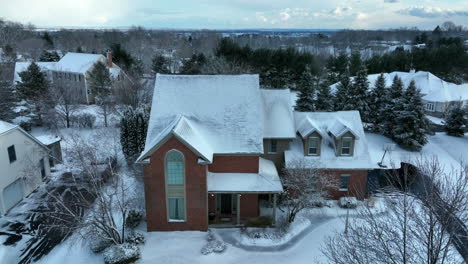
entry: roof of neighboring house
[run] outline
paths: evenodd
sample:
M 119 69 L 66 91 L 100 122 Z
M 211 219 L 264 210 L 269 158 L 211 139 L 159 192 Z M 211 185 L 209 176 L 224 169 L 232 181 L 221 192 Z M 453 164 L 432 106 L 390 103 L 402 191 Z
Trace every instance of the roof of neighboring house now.
M 39 136 L 35 136 L 41 143 L 47 146 L 51 144 L 55 143 L 62 140 L 61 139 L 61 138 L 57 136 L 47 135 L 41 135 Z
M 261 89 L 262 100 L 263 104 L 263 138 L 295 138 L 296 133 L 294 123 L 292 107 L 290 99 L 291 93 L 289 89 Z
M 249 193 L 247 192 L 256 193 L 269 193 L 282 192 L 283 190 L 282 185 L 275 166 L 272 161 L 261 158 L 259 158 L 259 173 L 216 173 L 208 172 L 207 183 L 208 192 L 218 192 L 223 193 L 236 192 Z
M 386 80 L 386 86 L 390 87 L 395 76 L 397 76 L 401 78 L 405 88 L 407 88 L 411 81 L 414 80 L 417 88 L 420 90 L 424 100 L 438 102 L 445 102 L 461 100 L 468 100 L 468 89 L 467 85 L 459 85 L 447 82 L 429 72 L 423 71 L 416 72 L 399 72 L 383 73 Z M 374 87 L 376 81 L 380 74 L 372 74 L 368 76 L 371 89 Z M 335 91 L 338 83 L 331 85 L 332 91 Z
M 299 159 L 304 159 L 312 166 L 320 168 L 333 169 L 370 169 L 375 167 L 370 158 L 366 139 L 361 119 L 358 111 L 340 111 L 338 112 L 294 112 L 296 127 L 302 128 L 306 131 L 304 127 L 308 124 L 313 124 L 309 130 L 317 129 L 322 132 L 321 151 L 320 156 L 305 156 L 304 150 L 302 138 L 298 137 L 290 144 L 290 149 L 285 152 L 285 159 L 286 167 L 291 166 Z M 335 137 L 344 135 L 348 131 L 357 137 L 354 145 L 354 152 L 352 156 L 337 156 L 333 137 L 332 132 Z
M 263 135 L 262 106 L 258 75 L 167 75 L 157 74 L 156 79 L 151 112 L 146 141 L 145 148 L 137 161 L 142 161 L 151 155 L 168 135 L 175 135 L 184 141 L 202 156 L 205 160 L 210 161 L 213 154 L 261 154 L 263 150 Z
M 27 70 L 31 63 L 32 62 L 16 62 L 15 66 L 14 75 L 14 82 L 20 82 L 21 80 L 21 76 L 20 78 L 19 73 L 23 72 Z M 43 72 L 46 72 L 55 69 L 55 66 L 57 62 L 36 62 L 36 63 Z
M 16 125 L 0 120 L 0 136 L 1 136 L 8 133 L 13 130 L 18 130 L 26 136 L 33 140 L 34 141 L 39 145 L 47 150 L 48 150 L 47 146 L 46 146 L 39 140 L 38 139 L 27 132 L 18 125 Z

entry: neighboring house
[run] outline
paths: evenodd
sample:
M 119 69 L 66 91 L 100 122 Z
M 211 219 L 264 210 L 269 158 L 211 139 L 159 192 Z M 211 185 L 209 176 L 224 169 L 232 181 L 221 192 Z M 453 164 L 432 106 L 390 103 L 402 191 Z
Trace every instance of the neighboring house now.
M 68 53 L 57 62 L 36 62 L 43 72 L 47 73 L 47 77 L 50 82 L 61 82 L 72 90 L 70 92 L 75 94 L 79 102 L 88 104 L 96 102 L 95 101 L 94 95 L 88 84 L 87 79 L 94 66 L 98 61 L 106 64 L 114 84 L 121 82 L 128 78 L 126 74 L 116 64 L 112 62 L 112 54 L 108 51 L 107 57 L 100 54 L 72 53 Z M 17 62 L 15 66 L 14 83 L 16 84 L 21 81 L 20 73 L 27 70 L 31 62 Z
M 409 72 L 400 72 L 384 73 L 386 80 L 386 86 L 390 87 L 395 76 L 401 77 L 405 88 L 407 88 L 411 81 L 414 80 L 417 88 L 421 90 L 422 97 L 426 112 L 430 115 L 442 117 L 452 103 L 460 102 L 464 105 L 468 105 L 468 84 L 457 85 L 452 83 L 446 82 L 429 72 L 421 71 L 416 72 L 413 71 Z M 370 83 L 370 87 L 373 88 L 377 79 L 380 74 L 372 74 L 367 77 Z M 332 90 L 336 90 L 337 83 L 331 86 Z
M 49 149 L 37 139 L 18 126 L 0 120 L 0 213 L 4 214 L 15 205 L 24 197 L 28 195 L 34 190 L 46 179 L 50 176 L 49 157 Z
M 39 141 L 49 149 L 49 165 L 51 168 L 55 166 L 55 164 L 59 164 L 63 163 L 62 156 L 61 142 L 61 138 L 57 136 L 45 135 L 37 135 L 39 136 L 35 136 Z
M 321 168 L 342 178 L 342 191 L 332 194 L 335 198 L 345 195 L 355 195 L 362 199 L 367 181 L 367 170 L 374 167 L 370 163 L 361 121 L 358 112 L 320 113 L 316 120 L 315 113 L 293 113 L 290 90 L 273 90 L 259 89 L 259 75 L 165 75 L 157 74 L 145 148 L 136 162 L 144 164 L 144 181 L 148 231 L 193 230 L 205 230 L 210 226 L 240 225 L 252 218 L 260 216 L 260 204 L 262 200 L 272 202 L 275 209 L 277 194 L 283 191 L 278 171 L 293 158 L 308 159 L 308 155 L 296 151 L 296 145 L 304 146 L 297 135 L 303 135 L 307 141 L 314 131 L 319 134 L 322 141 L 314 146 L 322 150 L 317 159 L 324 164 Z M 313 130 L 301 121 L 305 118 L 312 121 L 317 130 Z M 332 137 L 337 151 L 329 150 L 328 142 Z
M 298 135 L 296 139 L 291 143 L 289 150 L 285 151 L 285 157 L 286 167 L 293 167 L 298 159 L 304 158 L 306 162 L 302 165 L 319 169 L 335 179 L 338 189 L 329 191 L 331 198 L 336 199 L 345 196 L 353 196 L 363 200 L 366 194 L 368 171 L 377 167 L 371 161 L 361 119 L 358 111 L 340 111 L 338 112 L 294 112 L 294 117 Z

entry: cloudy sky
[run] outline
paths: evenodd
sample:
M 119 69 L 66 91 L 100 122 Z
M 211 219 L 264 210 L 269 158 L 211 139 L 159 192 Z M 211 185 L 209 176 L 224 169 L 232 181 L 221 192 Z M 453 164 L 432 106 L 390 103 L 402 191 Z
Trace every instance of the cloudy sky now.
M 385 28 L 394 28 L 402 26 L 416 26 L 422 29 L 431 29 L 449 19 L 457 24 L 468 26 L 468 0 L 0 0 L 0 17 L 24 23 L 32 23 L 40 27 L 128 27 L 134 25 L 139 25 L 151 28 L 198 28 L 217 29 L 240 28 L 305 28 L 320 29 L 364 28 L 368 29 Z

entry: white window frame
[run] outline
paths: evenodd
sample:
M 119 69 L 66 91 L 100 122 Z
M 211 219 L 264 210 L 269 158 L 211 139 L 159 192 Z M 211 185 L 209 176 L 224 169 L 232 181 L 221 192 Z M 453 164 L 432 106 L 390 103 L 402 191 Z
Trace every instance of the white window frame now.
M 342 156 L 351 156 L 354 154 L 352 153 L 353 147 L 353 143 L 354 145 L 353 138 L 351 137 L 344 137 L 341 139 L 341 143 L 340 154 Z M 349 140 L 350 141 L 349 152 L 348 154 L 343 153 L 344 146 L 343 145 L 343 144 L 345 140 Z
M 186 170 L 185 166 L 186 166 L 185 158 L 184 154 L 180 151 L 175 149 L 172 149 L 165 153 L 164 163 L 165 179 L 166 207 L 167 221 L 170 222 L 187 222 L 187 209 L 186 188 Z M 169 153 L 174 152 L 174 151 L 179 153 L 182 157 L 183 167 L 183 185 L 182 183 L 184 190 L 183 195 L 180 196 L 176 195 L 169 195 L 168 192 L 168 186 L 172 184 L 168 184 L 167 161 L 168 163 L 167 158 L 169 154 Z M 171 219 L 170 216 L 169 199 L 182 199 L 184 204 L 184 209 L 183 207 L 184 214 L 184 218 L 182 219 Z
M 268 153 L 271 154 L 276 154 L 277 152 L 278 147 L 278 143 L 276 139 L 269 139 L 268 148 Z M 275 151 L 272 151 L 272 142 L 275 142 Z
M 309 156 L 319 156 L 320 154 L 320 138 L 316 136 L 310 136 L 312 137 L 308 137 L 308 139 L 307 152 Z M 317 141 L 316 142 L 316 153 L 311 153 L 310 150 L 310 144 L 311 140 Z
M 349 189 L 349 182 L 351 175 L 349 174 L 341 174 L 340 176 L 339 191 L 348 191 Z M 341 183 L 342 185 L 342 178 L 344 178 L 344 177 L 348 178 L 347 182 L 347 186 L 346 188 L 342 188 Z
M 433 112 L 435 111 L 435 107 L 434 103 L 426 103 L 425 107 L 427 111 Z

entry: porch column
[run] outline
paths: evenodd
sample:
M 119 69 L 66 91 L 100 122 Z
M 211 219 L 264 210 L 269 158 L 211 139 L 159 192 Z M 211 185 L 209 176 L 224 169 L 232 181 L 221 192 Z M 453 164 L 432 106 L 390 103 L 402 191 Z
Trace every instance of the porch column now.
M 237 194 L 237 211 L 236 209 L 237 217 L 237 225 L 240 225 L 240 199 L 241 195 L 239 194 Z
M 272 223 L 275 227 L 276 223 L 276 216 L 277 198 L 277 194 L 275 194 L 277 193 L 273 194 L 273 210 L 272 219 Z

